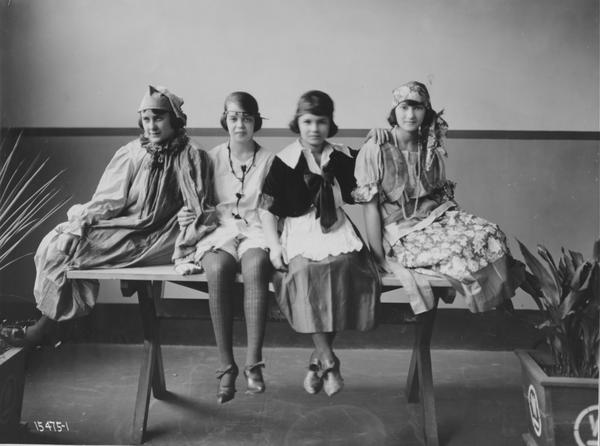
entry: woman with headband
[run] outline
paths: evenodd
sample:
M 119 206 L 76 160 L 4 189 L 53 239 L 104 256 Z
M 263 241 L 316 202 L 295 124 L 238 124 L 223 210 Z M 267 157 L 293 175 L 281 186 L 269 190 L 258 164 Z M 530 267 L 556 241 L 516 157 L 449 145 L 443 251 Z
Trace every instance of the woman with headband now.
M 258 144 L 254 139 L 255 132 L 262 128 L 262 119 L 257 102 L 249 93 L 239 91 L 231 93 L 225 100 L 220 124 L 229 134 L 228 140 L 209 151 L 209 155 L 214 165 L 214 177 L 219 225 L 216 230 L 200 240 L 188 254 L 183 253 L 175 259 L 176 269 L 183 274 L 191 274 L 204 270 L 207 275 L 210 311 L 219 357 L 217 400 L 221 404 L 233 399 L 236 391 L 235 381 L 239 372 L 233 353 L 233 304 L 236 274 L 240 271 L 243 277 L 244 299 L 244 309 L 248 341 L 244 373 L 247 383 L 247 394 L 264 393 L 262 346 L 265 331 L 268 297 L 268 286 L 272 271 L 258 210 L 259 195 L 273 155 Z M 178 214 L 181 228 L 188 228 L 197 215 L 190 209 L 185 208 Z
M 375 138 L 379 141 L 390 140 L 379 145 L 372 138 L 362 147 L 357 158 L 355 172 L 357 187 L 353 194 L 356 201 L 366 203 L 364 210 L 368 240 L 373 254 L 381 269 L 395 274 L 408 292 L 412 308 L 416 314 L 431 310 L 435 304 L 435 298 L 426 276 L 446 277 L 458 292 L 464 296 L 469 309 L 474 312 L 490 310 L 513 296 L 524 277 L 523 265 L 511 257 L 504 235 L 497 225 L 460 210 L 454 199 L 454 183 L 446 179 L 443 158 L 446 154 L 443 146 L 448 124 L 432 107 L 428 90 L 422 83 L 411 81 L 394 90 L 392 108 L 387 119 L 392 127 L 385 138 Z
M 169 264 L 175 245 L 182 242 L 177 222 L 177 213 L 185 203 L 195 209 L 198 216 L 196 224 L 202 233 L 215 227 L 214 219 L 211 163 L 206 153 L 198 148 L 188 137 L 185 130 L 187 118 L 182 109 L 183 100 L 165 88 L 150 86 L 143 97 L 138 112 L 138 125 L 143 131 L 142 135 L 119 149 L 106 168 L 90 201 L 72 206 L 67 213 L 68 221 L 60 224 L 43 239 L 35 255 L 36 275 L 34 293 L 41 317 L 33 326 L 5 330 L 2 334 L 13 345 L 35 346 L 50 337 L 56 326 L 56 322 L 83 316 L 90 312 L 94 306 L 98 295 L 99 283 L 95 280 L 68 280 L 65 273 L 70 269 L 103 268 Z

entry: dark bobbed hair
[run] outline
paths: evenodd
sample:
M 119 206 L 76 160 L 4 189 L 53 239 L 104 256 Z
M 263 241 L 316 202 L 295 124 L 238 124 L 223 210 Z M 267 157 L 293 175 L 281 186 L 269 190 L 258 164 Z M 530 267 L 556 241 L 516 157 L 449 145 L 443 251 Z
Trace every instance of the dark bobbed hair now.
M 289 123 L 289 127 L 292 132 L 299 134 L 300 132 L 298 124 L 298 119 L 305 114 L 311 114 L 319 116 L 324 116 L 328 117 L 330 124 L 329 131 L 327 137 L 331 137 L 338 133 L 338 127 L 333 119 L 334 103 L 330 96 L 323 91 L 315 90 L 310 90 L 302 95 L 299 99 L 294 117 Z
M 224 101 L 224 110 L 220 119 L 220 124 L 225 131 L 228 131 L 227 124 L 227 104 L 231 102 L 235 103 L 241 107 L 244 112 L 254 117 L 254 132 L 258 131 L 262 128 L 263 120 L 261 116 L 260 116 L 258 104 L 255 98 L 249 93 L 242 91 L 236 91 L 229 94 Z
M 154 114 L 163 116 L 167 112 L 169 115 L 170 123 L 174 130 L 179 130 L 185 127 L 184 121 L 176 116 L 173 112 L 161 109 L 150 109 Z M 140 111 L 138 119 L 138 125 L 143 131 L 143 125 L 142 120 L 141 113 Z
M 424 106 L 426 111 L 424 119 L 421 125 L 423 127 L 428 127 L 432 124 L 433 120 L 436 115 L 435 111 L 432 109 L 419 102 L 413 101 L 406 101 L 406 103 L 414 105 L 418 104 Z M 388 123 L 393 127 L 398 125 L 395 113 L 397 106 L 390 109 L 387 119 Z

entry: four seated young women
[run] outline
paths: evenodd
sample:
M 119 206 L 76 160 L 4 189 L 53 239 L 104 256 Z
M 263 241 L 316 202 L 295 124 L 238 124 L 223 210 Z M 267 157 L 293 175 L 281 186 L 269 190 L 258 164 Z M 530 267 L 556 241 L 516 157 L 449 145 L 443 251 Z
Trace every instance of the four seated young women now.
M 120 267 L 165 264 L 174 259 L 176 271 L 186 275 L 204 270 L 207 276 L 210 310 L 219 356 L 217 400 L 222 404 L 234 398 L 238 371 L 232 344 L 232 299 L 236 272 L 242 271 L 248 344 L 244 373 L 249 394 L 264 392 L 262 347 L 265 330 L 269 281 L 273 278 L 277 303 L 294 330 L 311 335 L 315 347 L 310 357 L 303 385 L 307 393 L 334 395 L 344 387 L 339 360 L 332 347 L 337 332 L 348 329 L 369 330 L 375 325 L 380 291 L 379 271 L 393 272 L 408 291 L 415 314 L 430 310 L 436 300 L 425 276 L 446 277 L 465 299 L 471 311 L 486 311 L 511 298 L 524 277 L 522 265 L 511 257 L 504 236 L 498 226 L 460 210 L 453 198 L 454 184 L 445 178 L 443 140 L 448 124 L 433 110 L 426 86 L 414 80 L 394 90 L 389 130 L 377 130 L 358 153 L 345 146 L 327 141 L 337 133 L 332 99 L 324 92 L 313 90 L 301 95 L 290 128 L 300 138 L 274 155 L 262 148 L 253 138 L 263 124 L 256 99 L 246 92 L 232 92 L 225 100 L 221 123 L 230 138 L 207 153 L 195 146 L 185 134 L 186 115 L 182 111 L 183 100 L 166 89 L 150 86 L 137 112 L 143 135 L 119 149 L 106 169 L 91 201 L 70 208 L 67 220 L 44 238 L 35 257 L 37 273 L 34 292 L 42 317 L 30 328 L 0 333 L 14 344 L 34 345 L 40 343 L 58 321 L 81 316 L 92 310 L 98 293 L 98 282 L 66 279 L 67 269 Z M 344 203 L 363 203 L 369 249 L 344 211 Z

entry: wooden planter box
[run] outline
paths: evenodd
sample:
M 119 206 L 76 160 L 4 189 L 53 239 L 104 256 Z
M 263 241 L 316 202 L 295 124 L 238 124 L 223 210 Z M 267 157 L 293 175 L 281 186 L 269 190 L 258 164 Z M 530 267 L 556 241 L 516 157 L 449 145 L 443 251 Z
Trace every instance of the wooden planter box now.
M 521 364 L 523 392 L 529 418 L 529 432 L 522 436 L 528 446 L 598 446 L 598 380 L 590 378 L 552 377 L 548 376 L 533 358 L 539 359 L 539 354 L 533 351 L 517 350 L 516 352 Z
M 20 430 L 20 424 L 25 378 L 25 350 L 21 348 L 11 348 L 0 355 L 0 443 L 7 441 L 14 441 Z

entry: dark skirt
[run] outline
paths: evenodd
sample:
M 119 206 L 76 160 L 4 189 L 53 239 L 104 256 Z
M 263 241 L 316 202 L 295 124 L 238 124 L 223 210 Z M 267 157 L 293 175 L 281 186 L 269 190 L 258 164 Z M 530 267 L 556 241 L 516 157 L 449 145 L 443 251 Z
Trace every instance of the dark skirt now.
M 294 330 L 301 333 L 334 332 L 350 329 L 365 331 L 374 328 L 381 290 L 380 278 L 376 267 L 368 251 L 364 247 L 360 252 L 356 251 L 335 256 L 330 256 L 320 261 L 313 261 L 298 255 L 291 260 L 286 273 L 277 272 L 274 279 L 275 295 L 280 309 Z

